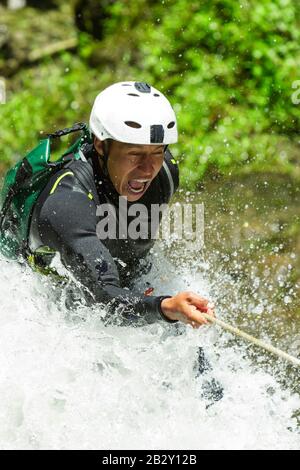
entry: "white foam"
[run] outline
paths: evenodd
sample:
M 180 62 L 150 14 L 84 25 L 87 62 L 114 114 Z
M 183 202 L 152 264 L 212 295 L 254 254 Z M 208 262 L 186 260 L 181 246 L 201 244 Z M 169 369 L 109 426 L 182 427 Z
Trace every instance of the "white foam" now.
M 242 359 L 242 348 L 226 346 L 226 338 L 211 327 L 196 331 L 189 328 L 181 334 L 174 335 L 172 326 L 160 324 L 139 328 L 104 327 L 101 321 L 101 311 L 96 309 L 92 312 L 83 308 L 81 314 L 88 316 L 86 321 L 76 321 L 67 318 L 64 309 L 51 301 L 53 295 L 48 292 L 47 281 L 31 271 L 16 264 L 1 261 L 0 285 L 1 298 L 0 339 L 1 346 L 0 367 L 1 380 L 0 393 L 0 447 L 14 449 L 65 449 L 69 448 L 88 449 L 146 448 L 211 449 L 299 449 L 299 441 L 295 421 L 291 418 L 293 411 L 299 408 L 299 397 L 281 389 L 274 377 L 262 371 L 255 372 L 249 360 Z M 213 375 L 224 385 L 224 399 L 207 409 L 200 395 L 201 378 L 197 380 L 193 369 L 198 345 L 203 346 L 214 368 Z M 194 288 L 208 296 L 209 287 L 198 274 L 183 270 L 176 276 L 165 262 L 161 262 L 159 278 L 155 267 L 148 277 L 158 292 Z

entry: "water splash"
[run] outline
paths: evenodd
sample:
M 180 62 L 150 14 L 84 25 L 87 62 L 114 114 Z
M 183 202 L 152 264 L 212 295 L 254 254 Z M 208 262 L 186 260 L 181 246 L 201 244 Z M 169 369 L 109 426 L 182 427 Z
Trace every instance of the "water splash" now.
M 299 396 L 281 388 L 273 375 L 253 367 L 250 359 L 245 358 L 243 347 L 236 344 L 229 346 L 227 336 L 207 327 L 197 331 L 185 327 L 179 328 L 163 323 L 137 328 L 103 326 L 100 309 L 88 310 L 83 306 L 77 314 L 86 320 L 74 321 L 60 304 L 54 301 L 55 295 L 48 280 L 15 263 L 2 261 L 0 280 L 2 305 L 1 326 L 1 358 L 0 415 L 1 419 L 0 442 L 1 448 L 52 449 L 80 448 L 115 449 L 119 448 L 238 449 L 270 448 L 293 449 L 299 448 L 299 436 L 292 413 L 300 407 Z M 157 292 L 175 292 L 182 289 L 194 289 L 209 296 L 209 286 L 200 273 L 185 267 L 178 273 L 172 264 L 165 260 L 156 262 L 147 278 Z M 196 378 L 195 371 L 198 346 L 203 347 L 213 367 L 212 376 L 224 386 L 224 398 L 208 408 L 201 396 L 201 377 Z

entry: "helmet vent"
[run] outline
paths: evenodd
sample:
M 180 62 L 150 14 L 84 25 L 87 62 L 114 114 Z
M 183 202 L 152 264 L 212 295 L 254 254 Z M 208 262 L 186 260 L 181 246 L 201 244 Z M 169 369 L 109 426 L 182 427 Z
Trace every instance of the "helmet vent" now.
M 167 125 L 168 130 L 169 129 L 170 129 L 174 127 L 175 126 L 175 122 L 173 121 L 171 122 Z
M 135 84 L 134 85 L 137 90 L 142 93 L 150 93 L 151 91 L 151 86 L 148 84 L 144 82 L 135 82 Z
M 140 97 L 140 95 L 132 93 L 128 93 L 127 95 L 129 96 Z
M 122 86 L 131 86 L 131 84 L 123 83 Z
M 154 93 L 155 98 L 156 97 L 160 97 L 160 95 L 156 93 Z
M 128 126 L 132 128 L 140 128 L 142 127 L 139 123 L 131 121 L 125 121 L 124 123 Z

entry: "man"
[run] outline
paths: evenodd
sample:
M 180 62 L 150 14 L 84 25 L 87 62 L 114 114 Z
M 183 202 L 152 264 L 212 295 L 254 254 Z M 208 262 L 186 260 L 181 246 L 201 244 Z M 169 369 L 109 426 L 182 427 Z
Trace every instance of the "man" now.
M 178 168 L 166 146 L 177 141 L 177 128 L 175 114 L 168 100 L 159 91 L 145 83 L 137 82 L 121 82 L 108 87 L 97 96 L 90 117 L 90 129 L 93 141 L 81 148 L 81 161 L 73 162 L 51 178 L 40 196 L 34 209 L 30 230 L 29 245 L 32 251 L 42 246 L 46 246 L 60 253 L 62 261 L 84 288 L 86 299 L 93 303 L 105 303 L 111 315 L 116 315 L 121 322 L 130 323 L 141 319 L 148 323 L 163 319 L 168 322 L 180 321 L 198 328 L 207 322 L 200 312 L 214 314 L 207 300 L 192 292 L 181 292 L 174 296 L 148 296 L 128 288 L 136 276 L 140 274 L 143 261 L 154 243 L 152 238 L 113 237 L 104 239 L 98 236 L 97 228 L 104 216 L 100 207 L 108 204 L 114 207 L 118 226 L 122 223 L 118 198 L 128 198 L 128 221 L 130 207 L 137 202 L 150 209 L 152 204 L 168 203 L 178 185 Z

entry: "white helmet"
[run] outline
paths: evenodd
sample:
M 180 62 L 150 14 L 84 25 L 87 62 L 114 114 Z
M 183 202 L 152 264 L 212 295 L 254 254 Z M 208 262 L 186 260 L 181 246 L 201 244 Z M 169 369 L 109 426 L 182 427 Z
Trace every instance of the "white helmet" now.
M 160 92 L 146 83 L 129 81 L 114 84 L 103 90 L 96 98 L 92 110 L 90 118 L 90 129 L 93 134 L 102 141 L 107 139 L 111 139 L 126 143 L 139 144 L 145 145 L 148 144 L 169 144 L 177 142 L 178 138 L 177 130 L 176 117 L 174 112 L 167 98 Z

